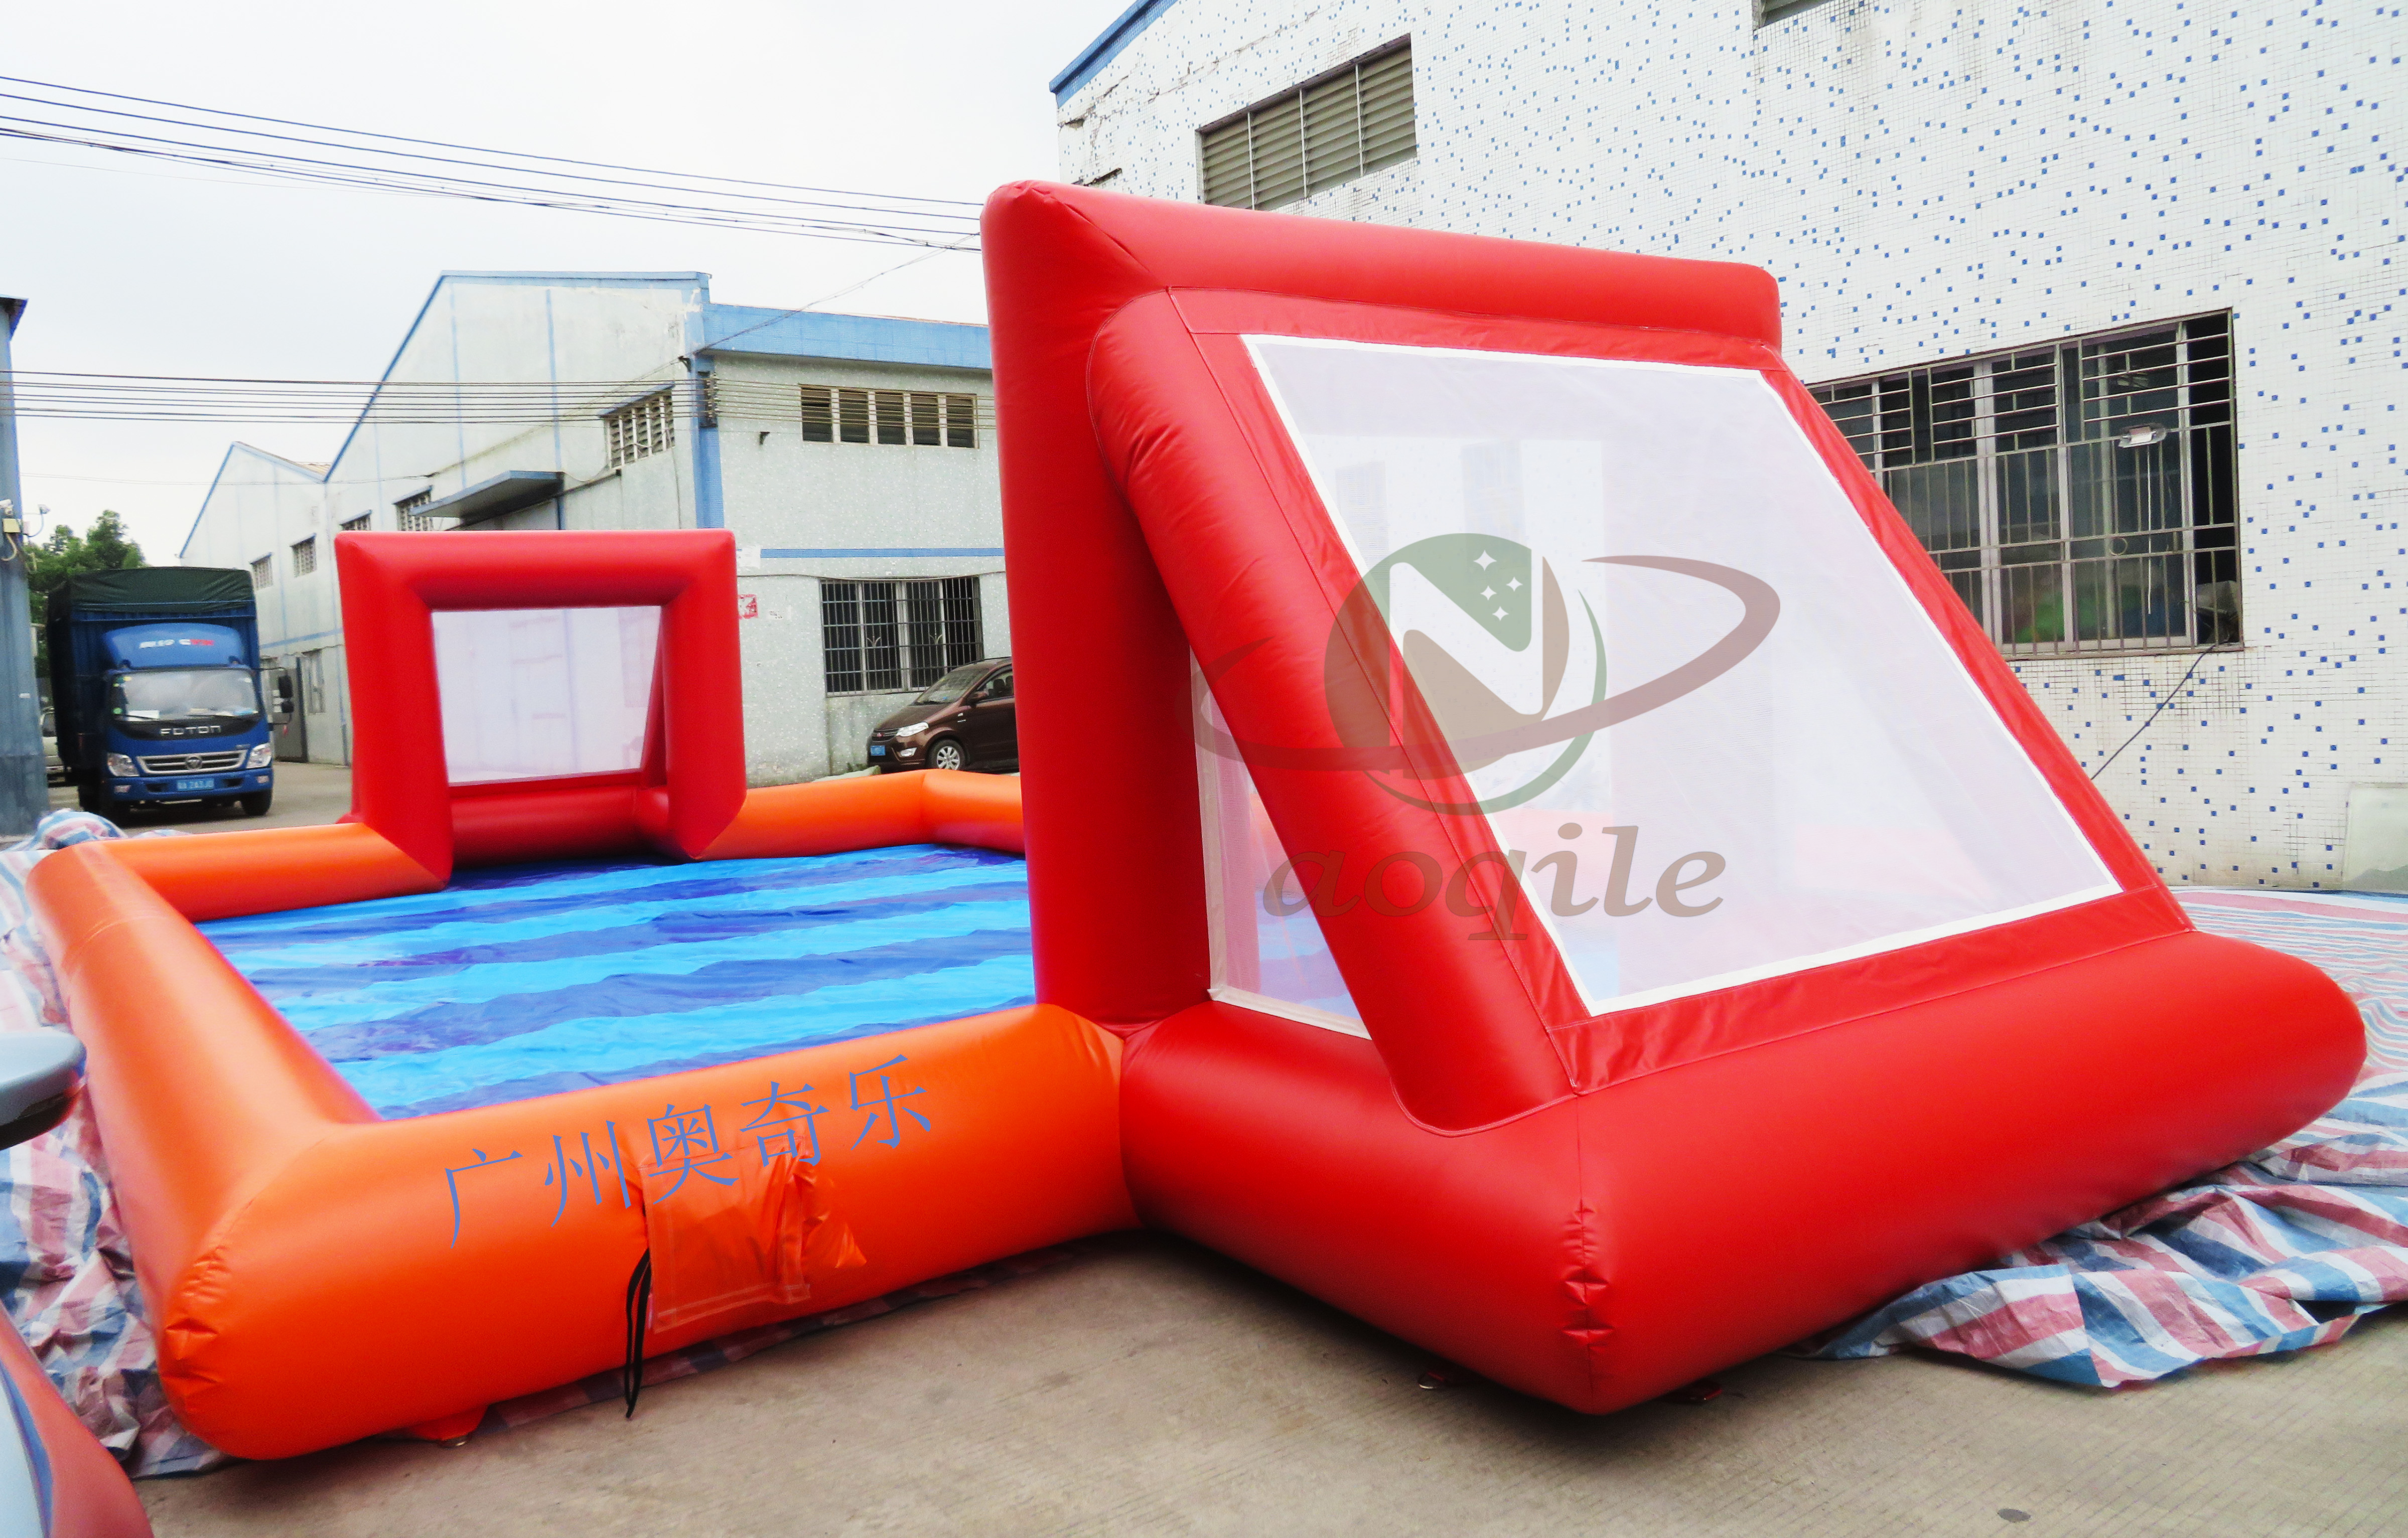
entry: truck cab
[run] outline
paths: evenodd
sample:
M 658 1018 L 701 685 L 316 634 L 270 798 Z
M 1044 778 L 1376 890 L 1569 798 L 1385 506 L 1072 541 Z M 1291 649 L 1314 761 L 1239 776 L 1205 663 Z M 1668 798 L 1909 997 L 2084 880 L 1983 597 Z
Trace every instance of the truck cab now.
M 84 575 L 71 579 L 52 600 L 49 636 L 59 755 L 84 809 L 105 815 L 150 805 L 199 802 L 264 816 L 272 805 L 275 753 L 256 652 L 256 620 L 244 575 L 179 567 Z
M 104 811 L 135 804 L 179 801 L 239 802 L 251 815 L 264 815 L 272 801 L 273 749 L 256 669 L 238 634 L 228 627 L 202 623 L 161 623 L 110 630 L 102 636 L 108 667 L 101 681 L 105 717 L 102 776 L 85 787 L 99 793 L 80 798 L 87 809 Z

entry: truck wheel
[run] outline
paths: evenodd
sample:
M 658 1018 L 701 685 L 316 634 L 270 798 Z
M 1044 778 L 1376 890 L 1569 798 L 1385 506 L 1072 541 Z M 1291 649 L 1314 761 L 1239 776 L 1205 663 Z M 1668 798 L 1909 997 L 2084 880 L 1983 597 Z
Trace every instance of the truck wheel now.
M 108 817 L 116 810 L 105 786 L 83 784 L 77 788 L 78 805 L 82 811 Z
M 266 816 L 272 805 L 273 788 L 243 795 L 238 798 L 245 815 L 252 817 Z

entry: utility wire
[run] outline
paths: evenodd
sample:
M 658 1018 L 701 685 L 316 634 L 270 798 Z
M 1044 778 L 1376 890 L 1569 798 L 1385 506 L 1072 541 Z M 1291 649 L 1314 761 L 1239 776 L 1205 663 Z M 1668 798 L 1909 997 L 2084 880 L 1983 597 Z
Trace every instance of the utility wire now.
M 596 418 L 665 392 L 668 412 L 690 420 L 710 414 L 758 421 L 797 417 L 801 405 L 796 383 L 717 377 L 698 390 L 691 377 L 603 380 L 424 381 L 165 377 L 17 370 L 0 377 L 14 396 L 20 417 L 89 420 L 313 423 L 537 425 Z M 880 394 L 962 394 L 975 392 L 876 392 Z M 991 400 L 980 396 L 981 418 L 992 415 Z
M 0 83 L 26 85 L 77 95 L 99 97 L 240 120 L 346 134 L 353 136 L 480 153 L 506 154 L 514 158 L 661 176 L 843 196 L 861 196 L 974 209 L 981 206 L 975 201 L 924 198 L 903 194 L 874 193 L 654 170 L 595 162 L 513 151 L 491 151 L 452 143 L 359 130 L 329 129 L 320 125 L 224 109 L 193 107 L 126 94 L 0 75 Z
M 2155 721 L 2179 695 L 2206 656 L 2212 653 L 2234 648 L 2220 645 L 2204 648 L 2195 655 L 2193 662 L 2174 686 L 2163 696 L 2149 716 L 2088 777 L 2095 782 L 2116 759 L 2146 732 Z
M 0 136 L 314 183 L 874 244 L 918 246 L 931 251 L 975 249 L 976 205 L 963 201 L 765 182 L 480 148 L 245 114 L 2 76 L 0 81 L 52 94 L 0 90 L 0 101 L 49 109 L 55 117 L 0 110 Z M 162 112 L 138 112 L 75 98 L 93 98 L 162 108 Z M 179 131 L 181 135 L 136 131 L 132 123 Z M 283 133 L 241 124 L 263 123 L 304 132 Z

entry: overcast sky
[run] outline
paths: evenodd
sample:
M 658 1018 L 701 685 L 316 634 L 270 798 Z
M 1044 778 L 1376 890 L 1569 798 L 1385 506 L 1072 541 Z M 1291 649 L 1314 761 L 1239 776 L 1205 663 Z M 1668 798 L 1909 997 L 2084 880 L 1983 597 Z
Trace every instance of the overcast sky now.
M 1047 81 L 1124 7 L 1125 0 L 917 0 L 912 4 L 689 0 L 676 7 L 609 0 L 420 0 L 408 7 L 131 1 L 104 7 L 17 6 L 0 37 L 0 74 L 320 123 L 674 170 L 975 201 L 1005 180 L 1054 175 L 1054 134 Z M 704 270 L 721 302 L 798 307 L 904 259 L 893 249 L 291 183 L 0 138 L 0 293 L 31 301 L 14 343 L 19 369 L 366 380 L 380 375 L 438 273 L 447 269 Z M 343 429 L 319 425 L 86 423 L 27 420 L 22 423 L 25 499 L 80 530 L 104 506 L 122 511 L 152 561 L 172 560 L 231 437 L 307 462 L 329 458 Z M 832 310 L 976 320 L 984 317 L 976 256 L 945 253 L 828 305 Z

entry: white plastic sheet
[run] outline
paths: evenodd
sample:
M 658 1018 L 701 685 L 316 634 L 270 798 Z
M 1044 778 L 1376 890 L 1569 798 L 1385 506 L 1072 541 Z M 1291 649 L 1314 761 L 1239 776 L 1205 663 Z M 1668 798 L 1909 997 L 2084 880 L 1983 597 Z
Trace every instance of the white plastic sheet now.
M 1212 991 L 1214 998 L 1359 1035 L 1368 1033 L 1311 908 L 1298 905 L 1317 876 L 1310 864 L 1301 879 L 1283 870 L 1285 856 L 1244 762 L 1198 746 L 1197 758 L 1205 838 L 1206 884 L 1211 947 Z M 1226 723 L 1209 696 L 1203 704 L 1211 730 L 1226 734 Z M 1191 663 L 1192 688 L 1202 688 L 1202 672 Z
M 656 607 L 442 611 L 433 617 L 446 757 L 451 781 L 458 784 L 619 772 L 641 765 L 661 612 Z
M 1547 924 L 1592 1011 L 1627 1007 L 1894 948 L 2110 894 L 2112 876 L 1919 606 L 1770 386 L 1750 371 L 1261 337 L 1249 344 L 1321 494 L 1505 848 L 1524 854 L 1527 909 Z M 1763 629 L 1762 640 L 1728 669 L 1628 719 L 1492 756 L 1478 747 L 1504 728 L 1559 719 L 1694 664 L 1737 630 Z M 1208 846 L 1231 848 L 1259 836 L 1243 795 L 1207 796 Z M 1234 895 L 1221 904 L 1220 945 L 1233 955 L 1251 944 Z

